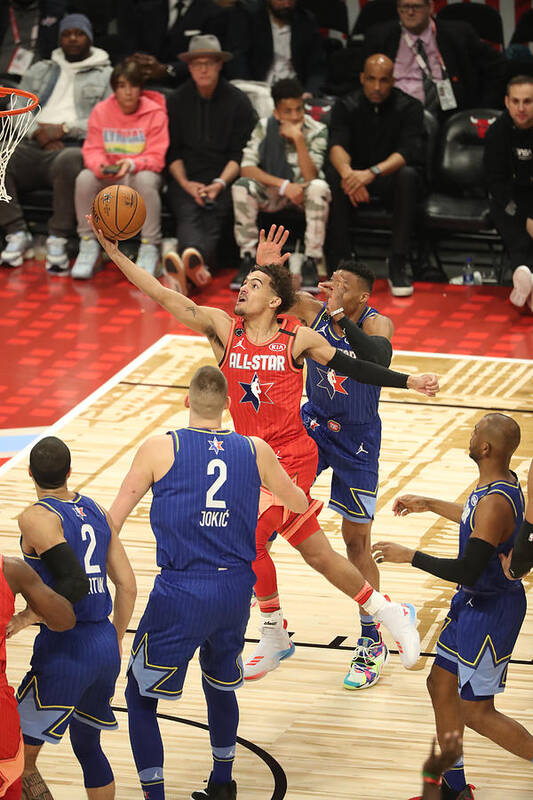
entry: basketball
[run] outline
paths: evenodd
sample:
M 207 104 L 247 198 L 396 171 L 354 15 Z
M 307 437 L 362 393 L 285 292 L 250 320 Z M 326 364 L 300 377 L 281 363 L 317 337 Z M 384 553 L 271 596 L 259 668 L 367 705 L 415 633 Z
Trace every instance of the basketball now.
M 146 208 L 142 196 L 134 189 L 125 185 L 112 185 L 101 190 L 94 198 L 92 210 L 92 217 L 96 227 L 100 229 L 106 238 L 120 240 L 126 240 L 138 234 L 143 226 L 146 216 Z

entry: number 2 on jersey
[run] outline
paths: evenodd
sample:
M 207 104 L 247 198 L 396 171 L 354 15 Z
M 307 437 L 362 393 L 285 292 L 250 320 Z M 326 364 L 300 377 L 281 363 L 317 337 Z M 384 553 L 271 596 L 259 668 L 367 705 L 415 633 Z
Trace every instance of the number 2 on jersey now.
M 227 479 L 227 467 L 225 462 L 220 459 L 212 459 L 207 466 L 207 475 L 214 475 L 216 470 L 218 471 L 218 475 L 206 492 L 205 508 L 226 508 L 226 502 L 222 499 L 215 499 L 214 496 L 221 488 Z
M 86 541 L 89 537 L 89 544 L 88 544 L 84 559 L 84 569 L 87 575 L 97 573 L 101 573 L 100 565 L 91 563 L 91 558 L 96 547 L 96 541 L 94 529 L 90 524 L 84 524 L 81 528 L 81 536 L 83 541 Z

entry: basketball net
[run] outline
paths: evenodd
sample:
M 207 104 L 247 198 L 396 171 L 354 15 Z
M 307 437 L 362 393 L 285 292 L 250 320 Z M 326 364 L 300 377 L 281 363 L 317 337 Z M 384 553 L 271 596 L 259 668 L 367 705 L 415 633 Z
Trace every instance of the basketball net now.
M 7 193 L 5 185 L 5 178 L 8 162 L 19 142 L 24 138 L 40 110 L 38 97 L 32 93 L 10 87 L 0 87 L 0 200 L 8 202 L 11 198 Z

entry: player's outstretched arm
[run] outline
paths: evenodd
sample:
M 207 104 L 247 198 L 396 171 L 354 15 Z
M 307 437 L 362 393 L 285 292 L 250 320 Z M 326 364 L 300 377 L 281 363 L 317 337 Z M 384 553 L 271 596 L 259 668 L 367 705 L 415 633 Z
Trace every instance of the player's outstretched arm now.
M 163 457 L 171 442 L 170 437 L 165 435 L 151 437 L 142 444 L 135 455 L 131 466 L 109 511 L 113 527 L 119 533 L 127 517 L 154 483 L 154 468 L 163 454 Z
M 376 364 L 353 358 L 332 347 L 322 336 L 315 331 L 305 327 L 300 327 L 297 331 L 293 352 L 296 359 L 303 357 L 309 357 L 341 374 L 370 385 L 412 389 L 428 396 L 434 396 L 439 390 L 437 375 L 432 374 L 410 375 L 394 371 Z
M 76 620 L 72 605 L 66 598 L 56 592 L 44 583 L 36 572 L 21 559 L 10 557 L 5 557 L 3 562 L 4 574 L 13 594 L 21 593 L 24 597 L 39 619 L 43 620 L 50 629 L 56 631 L 63 631 L 74 627 Z
M 87 218 L 101 246 L 125 276 L 132 283 L 141 291 L 168 311 L 181 323 L 190 329 L 204 334 L 211 340 L 218 336 L 224 345 L 229 334 L 231 322 L 228 314 L 220 309 L 212 308 L 205 306 L 199 306 L 191 300 L 178 292 L 165 287 L 153 276 L 137 265 L 120 251 L 117 242 L 107 239 L 94 225 L 89 216 Z
M 35 551 L 50 574 L 54 582 L 54 590 L 68 599 L 71 603 L 76 603 L 88 593 L 90 588 L 90 583 L 74 551 L 64 538 L 63 530 L 58 516 L 54 513 L 41 506 L 35 505 L 26 509 L 18 518 L 18 522 L 21 533 L 21 544 L 23 551 L 30 554 Z
M 113 606 L 113 624 L 116 629 L 120 648 L 122 652 L 122 641 L 134 610 L 137 592 L 135 576 L 126 552 L 113 525 L 109 514 L 106 514 L 111 530 L 111 537 L 107 555 L 106 567 L 108 576 L 115 586 L 115 594 Z
M 525 516 L 516 538 L 510 566 L 510 575 L 514 578 L 520 578 L 533 568 L 533 460 L 529 468 L 528 482 L 528 502 L 526 507 Z
M 279 462 L 272 448 L 263 440 L 257 437 L 251 437 L 256 449 L 257 464 L 262 484 L 281 500 L 285 506 L 295 513 L 304 513 L 308 507 L 308 501 L 303 490 L 294 484 Z
M 445 501 L 429 497 L 407 494 L 398 497 L 394 500 L 392 509 L 394 516 L 405 516 L 411 513 L 420 513 L 430 511 L 438 515 L 446 518 L 456 523 L 460 523 L 463 509 L 462 505 L 457 503 Z

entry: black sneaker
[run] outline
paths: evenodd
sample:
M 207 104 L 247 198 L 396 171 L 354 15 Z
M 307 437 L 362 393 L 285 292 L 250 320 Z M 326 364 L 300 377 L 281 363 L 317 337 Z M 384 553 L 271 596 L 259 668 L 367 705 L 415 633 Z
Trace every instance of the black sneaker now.
M 230 284 L 230 289 L 237 291 L 239 290 L 247 275 L 255 266 L 255 260 L 247 251 L 242 258 L 238 272 L 232 280 Z
M 214 783 L 210 777 L 206 788 L 198 791 L 194 791 L 191 795 L 191 800 L 236 800 L 237 794 L 237 787 L 235 781 L 221 784 Z
M 301 289 L 316 295 L 319 291 L 318 286 L 318 273 L 315 258 L 310 256 L 306 257 L 301 266 Z
M 392 295 L 398 297 L 404 297 L 411 296 L 414 290 L 411 279 L 408 276 L 405 265 L 394 263 L 393 258 L 389 262 L 389 277 L 388 281 Z

